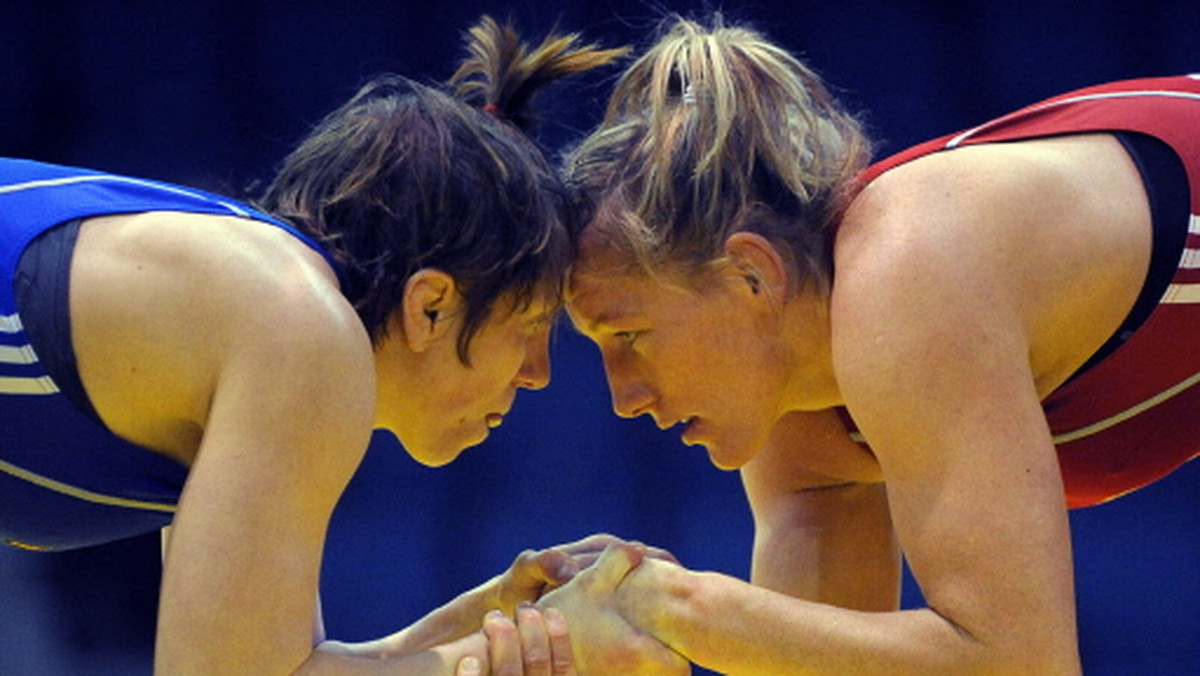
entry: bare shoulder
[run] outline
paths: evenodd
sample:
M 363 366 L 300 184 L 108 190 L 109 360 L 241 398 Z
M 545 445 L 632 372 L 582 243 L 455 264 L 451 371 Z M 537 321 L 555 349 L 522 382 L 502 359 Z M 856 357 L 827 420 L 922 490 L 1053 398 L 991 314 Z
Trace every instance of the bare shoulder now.
M 975 308 L 987 322 L 1007 322 L 1027 340 L 1034 373 L 1043 394 L 1057 386 L 1115 331 L 1139 292 L 1149 258 L 1150 238 L 1149 208 L 1137 169 L 1115 138 L 1107 134 L 1090 134 L 960 148 L 924 157 L 883 174 L 863 190 L 849 209 L 836 243 L 835 305 L 861 320 L 860 302 L 894 293 L 890 302 L 930 300 L 927 311 L 893 315 L 925 322 L 952 309 Z
M 334 274 L 322 257 L 286 231 L 268 224 L 236 218 L 166 212 L 90 219 L 82 229 L 73 265 L 71 309 L 74 339 L 82 380 L 101 417 L 119 434 L 188 462 L 194 455 L 201 431 L 206 427 L 216 388 L 258 371 L 253 377 L 264 383 L 287 376 L 297 388 L 305 374 L 336 369 L 371 386 L 370 344 L 353 310 L 340 294 Z M 287 363 L 290 354 L 305 362 L 301 370 Z
M 1122 222 L 1136 216 L 1145 199 L 1136 168 L 1117 140 L 1110 134 L 1099 133 L 1052 137 L 965 147 L 930 154 L 892 169 L 865 186 L 849 208 L 842 229 L 853 237 L 864 229 L 877 230 L 881 226 L 894 228 L 906 224 L 913 228 L 910 234 L 938 232 L 929 222 L 952 234 L 956 222 L 977 237 L 981 227 L 1007 227 L 1025 238 L 1037 236 L 1028 226 L 1067 226 L 1078 222 Z M 1058 228 L 1040 228 L 1053 232 Z

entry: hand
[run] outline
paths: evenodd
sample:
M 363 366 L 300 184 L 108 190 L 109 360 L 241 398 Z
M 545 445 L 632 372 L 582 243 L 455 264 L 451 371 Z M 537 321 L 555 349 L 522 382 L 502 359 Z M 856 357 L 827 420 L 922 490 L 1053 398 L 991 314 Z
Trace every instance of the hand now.
M 523 604 L 517 609 L 515 622 L 498 611 L 490 611 L 484 620 L 483 630 L 488 642 L 488 672 L 494 676 L 577 676 L 572 656 L 572 648 L 565 618 L 558 612 L 552 609 L 543 613 L 529 604 Z M 484 676 L 484 666 L 477 657 L 469 656 L 459 661 L 454 676 Z
M 606 534 L 597 534 L 577 541 L 541 550 L 527 550 L 518 555 L 508 570 L 496 579 L 497 608 L 510 617 L 519 603 L 537 601 L 543 594 L 567 583 L 580 571 L 594 564 L 610 545 L 626 543 L 619 538 Z M 644 548 L 644 555 L 678 563 L 669 551 L 655 548 Z
M 690 664 L 677 653 L 629 623 L 618 611 L 615 604 L 614 591 L 629 572 L 639 565 L 649 552 L 644 545 L 633 543 L 611 544 L 594 565 L 580 572 L 569 584 L 548 593 L 537 603 L 541 609 L 558 608 L 570 621 L 576 668 L 580 676 L 679 676 L 691 673 Z

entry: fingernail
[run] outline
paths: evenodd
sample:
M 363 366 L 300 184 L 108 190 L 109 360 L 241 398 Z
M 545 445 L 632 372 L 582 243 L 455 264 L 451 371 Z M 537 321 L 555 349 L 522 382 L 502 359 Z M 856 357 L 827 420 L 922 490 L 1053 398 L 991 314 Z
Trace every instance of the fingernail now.
M 543 615 L 547 621 L 553 622 L 557 622 L 563 619 L 561 612 L 555 608 L 548 608 L 543 611 Z
M 532 609 L 535 607 L 533 603 L 529 601 L 524 601 L 519 603 L 517 607 L 520 610 L 525 610 Z
M 485 620 L 500 620 L 506 617 L 503 612 L 497 609 L 495 609 L 488 612 L 485 616 Z
M 460 664 L 460 673 L 465 674 L 479 674 L 481 671 L 481 665 L 479 660 L 474 657 L 465 657 Z

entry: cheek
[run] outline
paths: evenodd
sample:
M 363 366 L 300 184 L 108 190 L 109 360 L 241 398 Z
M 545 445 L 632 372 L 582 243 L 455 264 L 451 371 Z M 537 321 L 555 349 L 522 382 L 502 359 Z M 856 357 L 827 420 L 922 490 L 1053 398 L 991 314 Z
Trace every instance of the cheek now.
M 477 350 L 473 345 L 468 389 L 475 393 L 476 398 L 485 398 L 505 389 L 513 383 L 524 364 L 525 354 L 525 339 L 523 335 L 517 336 L 506 336 L 499 340 L 495 337 L 479 344 Z

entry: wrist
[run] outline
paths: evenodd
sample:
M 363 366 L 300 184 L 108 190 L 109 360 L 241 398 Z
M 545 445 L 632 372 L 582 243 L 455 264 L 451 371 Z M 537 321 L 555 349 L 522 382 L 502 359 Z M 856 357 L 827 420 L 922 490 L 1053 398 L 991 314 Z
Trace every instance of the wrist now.
M 617 589 L 617 600 L 619 611 L 629 623 L 646 633 L 673 647 L 684 638 L 683 628 L 691 623 L 691 619 L 702 612 L 701 607 L 706 574 L 692 571 L 675 564 L 655 559 L 648 559 L 629 574 Z

